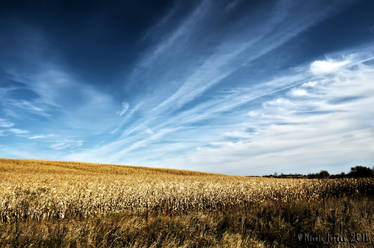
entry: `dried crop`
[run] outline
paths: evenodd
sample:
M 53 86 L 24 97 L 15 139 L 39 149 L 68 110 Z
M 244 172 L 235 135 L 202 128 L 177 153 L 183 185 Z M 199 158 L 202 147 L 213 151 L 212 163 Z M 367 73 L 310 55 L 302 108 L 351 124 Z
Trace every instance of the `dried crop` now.
M 12 222 L 30 219 L 39 220 L 81 218 L 117 213 L 130 210 L 139 213 L 157 213 L 171 215 L 184 214 L 195 210 L 204 212 L 226 209 L 239 206 L 243 208 L 249 208 L 254 204 L 272 200 L 286 203 L 298 200 L 309 201 L 317 199 L 322 199 L 327 195 L 338 195 L 342 193 L 362 193 L 368 191 L 373 191 L 374 183 L 372 179 L 338 179 L 334 180 L 284 179 L 279 179 L 248 177 L 238 177 L 186 171 L 125 166 L 102 165 L 83 163 L 1 159 L 0 164 L 0 222 Z

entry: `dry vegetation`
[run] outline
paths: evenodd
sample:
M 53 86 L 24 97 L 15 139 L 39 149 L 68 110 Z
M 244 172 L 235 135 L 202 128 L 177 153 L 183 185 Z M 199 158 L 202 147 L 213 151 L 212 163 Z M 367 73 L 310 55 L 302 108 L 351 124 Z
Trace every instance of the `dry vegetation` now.
M 0 159 L 0 247 L 42 246 L 47 247 L 273 247 L 291 247 L 299 245 L 296 237 L 298 233 L 303 232 L 314 234 L 363 232 L 374 238 L 374 211 L 373 202 L 374 183 L 373 179 L 281 179 L 237 177 L 188 171 L 80 163 L 26 160 Z

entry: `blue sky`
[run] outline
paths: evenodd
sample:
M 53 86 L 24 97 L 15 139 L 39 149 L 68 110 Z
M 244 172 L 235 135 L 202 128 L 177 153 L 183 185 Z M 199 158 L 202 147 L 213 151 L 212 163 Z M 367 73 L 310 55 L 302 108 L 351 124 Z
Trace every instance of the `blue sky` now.
M 82 161 L 187 169 L 239 175 L 259 175 L 275 173 L 310 173 L 326 169 L 333 173 L 344 171 L 355 165 L 374 166 L 374 55 L 374 3 L 370 1 L 290 1 L 203 0 L 199 1 L 77 1 L 2 1 L 0 8 L 0 157 Z

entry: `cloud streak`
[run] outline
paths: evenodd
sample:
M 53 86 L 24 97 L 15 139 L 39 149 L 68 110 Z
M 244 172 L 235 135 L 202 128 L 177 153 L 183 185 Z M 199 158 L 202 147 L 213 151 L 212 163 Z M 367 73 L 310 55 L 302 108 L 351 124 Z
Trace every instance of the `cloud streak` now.
M 53 48 L 53 40 L 44 32 L 35 32 L 34 37 L 39 48 L 32 50 L 36 62 L 31 66 L 2 66 L 7 83 L 0 87 L 1 104 L 0 115 L 0 136 L 15 136 L 6 154 L 14 154 L 14 147 L 21 146 L 21 139 L 40 150 L 39 155 L 56 159 L 111 163 L 149 165 L 162 167 L 183 168 L 235 174 L 260 174 L 291 171 L 308 172 L 326 168 L 339 171 L 348 163 L 374 161 L 371 144 L 373 140 L 372 111 L 366 107 L 373 103 L 373 75 L 372 44 L 366 43 L 366 47 L 351 47 L 330 52 L 327 48 L 334 45 L 315 45 L 312 38 L 328 32 L 324 28 L 340 13 L 346 13 L 352 1 L 332 1 L 328 6 L 322 1 L 297 2 L 288 0 L 252 3 L 244 1 L 221 2 L 205 0 L 197 3 L 176 2 L 160 20 L 138 34 L 136 58 L 129 62 L 121 56 L 134 53 L 132 45 L 109 44 L 117 50 L 100 57 L 110 48 L 102 47 L 103 51 L 95 53 L 95 49 L 104 44 L 108 45 L 107 40 L 88 44 L 73 44 L 66 40 L 67 45 L 85 50 L 87 46 L 103 63 L 88 60 L 78 56 L 74 58 L 86 69 L 74 68 L 67 63 L 71 58 L 50 55 L 46 60 L 42 47 Z M 116 76 L 103 77 L 122 65 L 123 58 L 123 71 Z M 98 33 L 87 31 L 82 33 L 86 38 L 99 37 Z M 71 55 L 70 47 L 65 47 L 66 53 Z M 357 150 L 361 143 L 366 145 L 363 149 Z M 113 61 L 112 54 L 119 54 Z
M 246 171 L 253 171 L 253 174 L 273 173 L 281 168 L 282 172 L 300 172 L 317 171 L 329 165 L 336 172 L 346 169 L 352 163 L 362 163 L 373 160 L 374 148 L 374 126 L 372 122 L 373 111 L 365 106 L 371 106 L 374 102 L 373 92 L 374 68 L 363 63 L 358 65 L 354 62 L 340 61 L 348 66 L 344 69 L 336 70 L 331 74 L 324 77 L 314 78 L 312 82 L 305 83 L 291 89 L 282 96 L 279 95 L 270 100 L 263 102 L 260 108 L 250 111 L 246 120 L 241 123 L 242 127 L 238 131 L 225 133 L 225 136 L 217 134 L 218 138 L 216 142 L 211 143 L 212 147 L 203 147 L 181 158 L 175 158 L 172 164 L 182 166 L 183 163 L 187 163 L 194 168 L 204 167 L 209 171 L 219 165 L 219 171 L 224 172 L 230 171 L 236 174 L 242 174 Z M 348 64 L 354 64 L 351 68 Z

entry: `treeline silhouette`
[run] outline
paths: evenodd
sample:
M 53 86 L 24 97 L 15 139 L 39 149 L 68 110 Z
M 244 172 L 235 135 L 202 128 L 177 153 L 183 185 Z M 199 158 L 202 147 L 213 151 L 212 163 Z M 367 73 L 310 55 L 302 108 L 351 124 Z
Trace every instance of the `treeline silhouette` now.
M 363 166 L 354 166 L 356 167 L 352 167 L 349 173 L 342 172 L 339 174 L 330 174 L 327 170 L 323 170 L 318 173 L 306 174 L 308 175 L 300 174 L 279 174 L 275 173 L 272 175 L 267 175 L 263 177 L 284 178 L 299 178 L 322 179 L 333 178 L 331 179 L 338 178 L 363 178 L 374 177 L 374 167 L 372 168 L 367 167 Z

